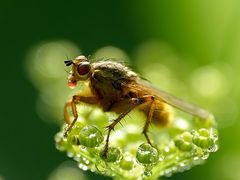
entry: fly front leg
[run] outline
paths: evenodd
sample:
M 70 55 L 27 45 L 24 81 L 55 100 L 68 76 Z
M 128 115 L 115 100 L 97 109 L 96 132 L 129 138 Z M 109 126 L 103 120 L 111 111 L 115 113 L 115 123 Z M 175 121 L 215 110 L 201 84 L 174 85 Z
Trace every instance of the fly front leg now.
M 79 102 L 84 102 L 90 104 L 96 104 L 98 103 L 98 99 L 97 98 L 93 96 L 94 97 L 86 97 L 82 96 L 77 95 L 73 96 L 71 100 L 66 103 L 64 109 L 64 117 L 65 121 L 68 125 L 68 127 L 65 131 L 64 133 L 64 137 L 67 137 L 68 134 L 71 130 L 78 118 L 78 116 L 76 104 L 81 103 Z M 70 117 L 68 112 L 68 108 L 71 107 L 72 113 L 74 119 L 71 121 L 70 122 Z

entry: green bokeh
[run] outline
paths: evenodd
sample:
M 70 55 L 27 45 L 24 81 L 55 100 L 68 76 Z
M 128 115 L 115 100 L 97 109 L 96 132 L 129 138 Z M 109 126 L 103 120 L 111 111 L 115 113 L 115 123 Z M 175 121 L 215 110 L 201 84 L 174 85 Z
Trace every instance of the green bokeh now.
M 1 139 L 0 154 L 0 179 L 54 179 L 54 174 L 68 158 L 62 153 L 56 150 L 53 137 L 60 130 L 56 122 L 63 122 L 62 111 L 55 110 L 62 107 L 53 107 L 55 115 L 49 116 L 48 107 L 43 101 L 39 104 L 39 89 L 31 83 L 30 79 L 34 81 L 34 77 L 26 70 L 26 61 L 35 48 L 45 43 L 65 40 L 79 47 L 75 48 L 71 48 L 71 53 L 62 55 L 61 62 L 68 55 L 72 58 L 76 55 L 79 48 L 84 55 L 94 54 L 99 49 L 108 46 L 114 46 L 123 50 L 122 57 L 129 58 L 134 69 L 151 80 L 156 86 L 171 92 L 178 96 L 206 107 L 216 115 L 220 130 L 220 150 L 211 156 L 205 165 L 196 167 L 186 172 L 174 175 L 168 179 L 226 179 L 235 180 L 240 179 L 239 169 L 240 163 L 240 146 L 238 142 L 240 123 L 239 119 L 240 91 L 239 79 L 240 60 L 240 21 L 239 0 L 185 1 L 128 1 L 38 1 L 13 1 L 1 2 L 0 10 L 1 62 L 1 128 L 0 135 Z M 106 179 L 106 177 L 99 177 L 90 173 L 86 173 L 88 179 Z M 155 73 L 150 71 L 153 67 L 161 72 L 161 76 Z M 52 88 L 51 83 L 44 81 L 46 89 Z M 36 111 L 36 105 L 42 107 L 41 111 Z M 56 66 L 59 70 L 64 72 L 64 67 Z M 45 122 L 40 118 L 39 113 L 45 118 Z M 60 99 L 66 97 L 57 97 L 56 101 Z M 101 51 L 99 57 L 106 51 Z M 55 88 L 52 93 L 58 92 Z M 66 80 L 64 75 L 62 82 Z

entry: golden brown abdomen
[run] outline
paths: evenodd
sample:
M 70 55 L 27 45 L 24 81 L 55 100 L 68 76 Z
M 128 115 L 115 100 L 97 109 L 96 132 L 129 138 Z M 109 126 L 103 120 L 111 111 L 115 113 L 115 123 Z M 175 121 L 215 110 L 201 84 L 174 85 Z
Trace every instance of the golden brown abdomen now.
M 154 102 L 156 103 L 156 107 L 153 114 L 151 122 L 156 125 L 159 126 L 167 126 L 171 121 L 173 116 L 172 107 L 167 104 L 157 100 Z M 149 108 L 150 108 L 150 104 L 148 103 L 149 104 L 144 104 L 139 106 L 139 109 L 142 111 L 148 116 Z

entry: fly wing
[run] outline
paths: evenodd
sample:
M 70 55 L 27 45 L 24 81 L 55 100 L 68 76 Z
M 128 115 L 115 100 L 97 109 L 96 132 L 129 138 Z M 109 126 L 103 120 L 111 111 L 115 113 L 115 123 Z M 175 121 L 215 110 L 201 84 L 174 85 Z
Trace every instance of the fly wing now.
M 168 104 L 177 108 L 183 111 L 198 117 L 202 119 L 207 119 L 213 116 L 212 115 L 212 114 L 206 110 L 197 106 L 197 105 L 187 102 L 172 95 L 164 91 L 160 90 L 158 90 L 157 94 L 159 95 L 162 100 L 163 101 Z
M 130 89 L 134 89 L 137 92 L 142 92 L 139 94 L 144 95 L 153 95 L 158 100 L 168 104 L 176 108 L 185 112 L 194 115 L 192 116 L 196 116 L 202 119 L 207 119 L 212 117 L 213 116 L 211 113 L 204 109 L 197 106 L 197 105 L 187 102 L 168 93 L 162 90 L 156 89 L 144 81 L 140 81 L 140 82 L 129 84 L 128 85 Z

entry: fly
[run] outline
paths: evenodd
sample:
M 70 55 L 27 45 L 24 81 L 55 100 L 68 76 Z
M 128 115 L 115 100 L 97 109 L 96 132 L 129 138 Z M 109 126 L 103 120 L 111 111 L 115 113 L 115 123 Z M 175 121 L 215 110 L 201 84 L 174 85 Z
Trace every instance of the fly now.
M 79 56 L 73 60 L 68 60 L 64 61 L 66 66 L 71 66 L 72 70 L 70 72 L 68 79 L 68 86 L 74 89 L 79 81 L 88 81 L 91 92 L 91 95 L 86 95 L 86 93 L 81 91 L 77 93 L 65 104 L 64 111 L 64 117 L 68 127 L 65 132 L 65 138 L 77 120 L 78 116 L 76 105 L 82 102 L 99 106 L 105 111 L 110 111 L 117 112 L 118 116 L 111 124 L 107 126 L 107 135 L 103 152 L 103 156 L 106 156 L 108 149 L 111 132 L 118 123 L 129 113 L 134 109 L 138 108 L 141 111 L 146 115 L 146 121 L 142 131 L 148 143 L 152 145 L 151 141 L 147 133 L 149 128 L 150 123 L 162 126 L 166 126 L 170 122 L 172 117 L 171 106 L 181 110 L 194 116 L 196 116 L 202 119 L 206 119 L 212 116 L 209 112 L 193 104 L 184 101 L 166 92 L 154 88 L 139 77 L 138 74 L 133 71 L 123 64 L 110 60 L 91 62 L 84 56 Z M 74 119 L 71 122 L 68 110 L 71 107 Z

